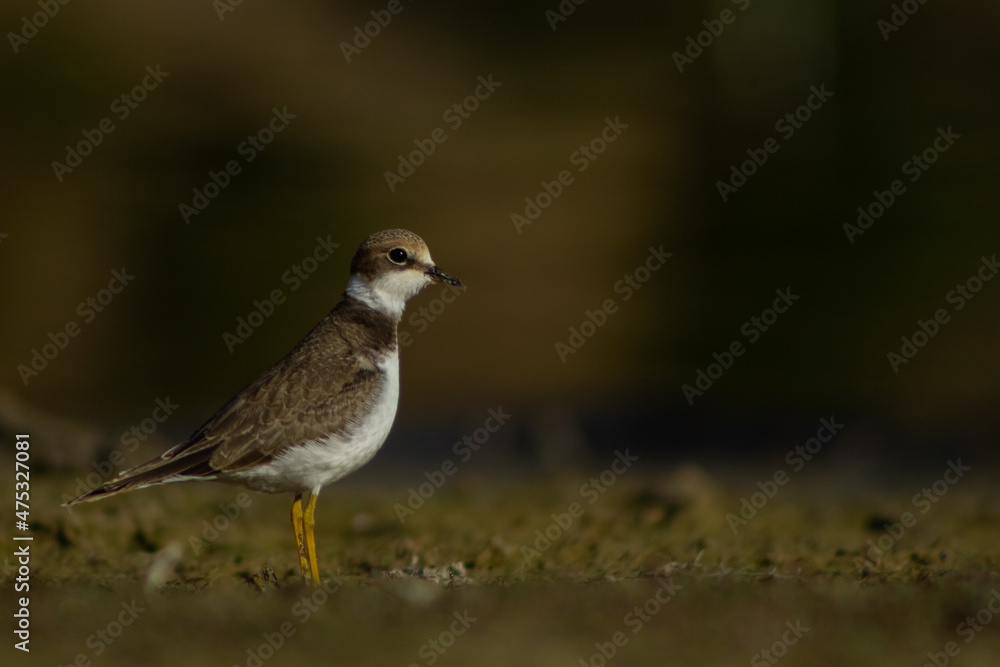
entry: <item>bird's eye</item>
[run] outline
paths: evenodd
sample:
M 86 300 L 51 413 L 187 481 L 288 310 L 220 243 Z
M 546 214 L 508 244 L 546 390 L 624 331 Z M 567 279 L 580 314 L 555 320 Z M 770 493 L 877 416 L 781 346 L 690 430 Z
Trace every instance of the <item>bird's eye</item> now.
M 388 259 L 395 264 L 402 265 L 408 260 L 408 254 L 403 248 L 397 247 L 390 250 L 387 254 Z

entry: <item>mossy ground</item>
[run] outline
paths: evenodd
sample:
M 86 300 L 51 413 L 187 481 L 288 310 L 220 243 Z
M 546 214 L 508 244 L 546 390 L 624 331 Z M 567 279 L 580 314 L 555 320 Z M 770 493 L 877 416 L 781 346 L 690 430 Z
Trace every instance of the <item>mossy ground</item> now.
M 687 467 L 649 475 L 630 473 L 596 496 L 580 491 L 588 475 L 545 478 L 456 477 L 401 524 L 393 505 L 406 502 L 408 484 L 368 477 L 326 488 L 319 502 L 317 536 L 321 569 L 329 591 L 314 592 L 300 585 L 286 497 L 252 495 L 236 519 L 220 519 L 238 505 L 239 489 L 213 484 L 169 485 L 67 510 L 57 504 L 72 482 L 57 476 L 32 478 L 31 654 L 5 649 L 5 665 L 69 665 L 80 657 L 93 665 L 286 665 L 313 664 L 384 665 L 602 665 L 616 633 L 620 644 L 607 664 L 636 665 L 770 664 L 754 657 L 787 636 L 788 623 L 809 629 L 793 645 L 776 647 L 784 665 L 922 665 L 952 641 L 961 652 L 950 660 L 959 665 L 995 664 L 1000 651 L 1000 620 L 984 623 L 992 591 L 1000 586 L 1000 495 L 987 479 L 961 481 L 922 515 L 910 499 L 928 480 L 896 480 L 891 491 L 857 493 L 834 478 L 785 487 L 734 535 L 726 518 L 754 485 Z M 867 543 L 887 534 L 881 524 L 910 510 L 918 520 L 878 559 Z M 8 611 L 14 609 L 13 559 L 7 556 L 1 584 Z M 132 602 L 144 610 L 115 638 L 116 622 Z M 960 625 L 978 613 L 980 629 L 971 634 Z M 572 502 L 584 510 L 567 525 L 566 515 Z M 213 540 L 203 521 L 225 528 Z M 12 544 L 11 520 L 2 527 L 4 542 Z M 549 529 L 551 546 L 535 540 Z M 539 547 L 528 561 L 522 547 Z

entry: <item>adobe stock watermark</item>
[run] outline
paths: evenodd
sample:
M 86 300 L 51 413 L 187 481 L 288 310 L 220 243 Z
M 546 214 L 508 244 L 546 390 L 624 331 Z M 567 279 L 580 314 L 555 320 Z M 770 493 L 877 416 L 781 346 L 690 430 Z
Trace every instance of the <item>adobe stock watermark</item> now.
M 245 316 L 236 317 L 236 326 L 233 332 L 223 332 L 222 339 L 231 355 L 238 346 L 246 342 L 264 323 L 276 311 L 277 307 L 285 303 L 288 295 L 282 288 L 275 288 L 262 300 L 254 300 L 252 310 Z M 281 283 L 289 286 L 288 293 L 294 293 L 309 279 L 340 245 L 331 242 L 329 234 L 325 237 L 316 237 L 316 244 L 312 251 L 299 262 L 293 264 L 281 274 Z
M 874 568 L 891 549 L 905 536 L 906 532 L 917 524 L 920 517 L 909 510 L 900 515 L 898 522 L 886 523 L 883 528 L 884 533 L 876 539 L 867 540 L 868 548 L 864 555 L 856 557 L 854 561 L 859 573 L 864 574 L 868 568 Z M 940 478 L 914 495 L 911 500 L 912 507 L 919 511 L 919 515 L 925 515 L 946 495 L 950 488 L 959 482 L 973 468 L 962 464 L 960 458 L 954 461 L 948 460 L 946 469 Z
M 243 165 L 238 159 L 230 159 L 219 171 L 209 170 L 208 179 L 203 186 L 192 188 L 193 195 L 190 203 L 179 202 L 178 209 L 185 224 L 190 224 L 191 218 L 200 215 L 209 205 L 231 183 L 233 178 L 241 173 L 245 165 L 254 161 L 267 147 L 297 116 L 288 112 L 286 105 L 280 110 L 273 106 L 269 121 L 255 133 L 247 136 L 237 147 L 236 153 L 243 158 Z
M 261 643 L 246 649 L 246 659 L 242 664 L 246 667 L 260 667 L 276 655 L 296 633 L 299 627 L 308 622 L 343 586 L 346 580 L 327 571 L 326 578 L 322 580 L 320 585 L 298 599 L 291 605 L 290 612 L 293 620 L 286 620 L 276 625 L 272 631 L 266 631 L 261 634 Z M 240 663 L 236 663 L 234 667 L 240 667 Z
M 396 170 L 385 170 L 384 177 L 390 192 L 395 192 L 396 187 L 406 181 L 437 150 L 438 146 L 446 142 L 449 137 L 444 127 L 437 127 L 424 139 L 416 139 L 412 142 L 417 147 L 406 155 L 399 154 Z M 485 101 L 489 99 L 503 83 L 494 80 L 492 73 L 485 77 L 481 75 L 477 78 L 478 84 L 472 92 L 462 100 L 447 108 L 442 115 L 443 122 L 453 131 L 457 131 Z
M 68 346 L 71 339 L 79 336 L 82 331 L 81 323 L 75 319 L 70 319 L 55 333 L 50 332 L 46 335 L 49 341 L 38 348 L 32 348 L 30 361 L 26 364 L 19 364 L 16 369 L 24 385 L 28 386 L 30 381 L 47 368 Z M 111 277 L 106 286 L 97 291 L 93 296 L 89 296 L 79 303 L 75 312 L 82 320 L 83 326 L 92 323 L 100 312 L 101 314 L 135 277 L 124 266 L 120 269 L 111 270 Z
M 520 547 L 523 560 L 522 568 L 529 565 L 538 558 L 563 536 L 587 510 L 581 501 L 572 501 L 567 507 L 565 512 L 551 514 L 552 522 L 543 528 L 535 531 L 535 540 L 531 545 L 525 544 Z M 580 498 L 587 501 L 587 507 L 595 504 L 608 489 L 615 484 L 619 477 L 629 470 L 635 462 L 639 460 L 637 456 L 631 455 L 627 447 L 624 451 L 616 450 L 615 457 L 609 466 L 598 475 L 583 483 L 578 490 Z
M 431 323 L 435 322 L 452 303 L 468 289 L 464 286 L 444 285 L 437 296 L 426 305 L 421 307 L 410 314 L 406 321 L 408 325 L 414 328 L 416 334 L 422 334 L 428 329 Z M 414 342 L 414 333 L 404 329 L 398 332 L 398 342 L 401 348 L 406 348 Z
M 131 627 L 146 609 L 138 605 L 137 601 L 133 598 L 130 602 L 123 601 L 120 605 L 121 609 L 112 619 L 86 638 L 85 644 L 91 653 L 79 652 L 68 664 L 82 666 L 91 664 L 92 657 L 97 658 L 101 656 L 112 646 L 115 641 L 121 637 L 127 628 Z
M 909 336 L 900 336 L 901 345 L 898 352 L 894 350 L 887 353 L 887 360 L 894 374 L 898 374 L 900 367 L 910 362 L 940 331 L 943 326 L 951 322 L 952 315 L 945 306 L 935 310 L 931 318 L 927 320 L 917 319 L 917 329 Z M 945 296 L 946 303 L 952 305 L 955 313 L 962 310 L 1000 270 L 1000 266 L 995 253 L 989 258 L 982 256 L 979 265 L 974 273 L 964 281 L 956 284 Z
M 683 53 L 679 51 L 673 52 L 672 58 L 679 72 L 683 73 L 685 66 L 693 64 L 695 59 L 699 58 L 707 48 L 713 45 L 716 39 L 722 35 L 727 25 L 732 25 L 738 16 L 732 9 L 726 8 L 721 11 L 718 19 L 708 19 L 701 21 L 705 29 L 694 36 L 688 36 L 686 40 L 686 46 Z M 745 11 L 751 5 L 751 0 L 731 0 L 731 3 L 737 5 L 740 11 Z
M 541 216 L 543 210 L 547 209 L 564 192 L 567 187 L 575 182 L 575 177 L 569 169 L 562 169 L 552 181 L 541 180 L 541 190 L 533 197 L 526 197 L 523 214 L 512 213 L 510 219 L 518 234 L 522 234 L 522 228 L 531 224 Z M 582 144 L 568 156 L 570 164 L 575 167 L 577 173 L 583 173 L 607 149 L 609 145 L 617 140 L 629 125 L 621 121 L 617 114 L 613 120 L 609 117 L 605 118 L 604 126 L 597 135 L 586 144 Z
M 234 11 L 238 6 L 242 5 L 243 0 L 212 0 L 212 6 L 221 22 L 225 21 L 226 15 Z
M 905 0 L 899 4 L 892 4 L 892 10 L 889 15 L 888 19 L 880 19 L 875 23 L 883 38 L 887 43 L 891 35 L 899 30 L 914 15 L 918 12 L 921 7 L 928 0 Z
M 740 528 L 745 526 L 776 496 L 780 489 L 790 482 L 790 474 L 783 468 L 778 468 L 770 478 L 764 481 L 758 481 L 756 485 L 759 490 L 747 497 L 741 497 L 738 514 L 728 513 L 724 517 L 735 536 Z M 800 472 L 822 449 L 823 445 L 829 443 L 845 426 L 837 422 L 834 416 L 822 419 L 814 437 L 807 439 L 804 444 L 798 445 L 787 452 L 784 459 L 792 474 Z
M 750 148 L 745 151 L 749 159 L 731 165 L 728 180 L 718 180 L 715 185 L 724 203 L 765 165 L 771 156 L 779 151 L 781 146 L 777 138 L 769 137 L 762 144 L 760 148 Z M 834 94 L 826 89 L 825 84 L 821 84 L 818 88 L 814 85 L 809 88 L 810 93 L 803 104 L 779 118 L 774 124 L 774 128 L 786 142 L 790 140 Z
M 695 397 L 703 396 L 724 373 L 732 367 L 736 359 L 744 354 L 748 346 L 758 341 L 777 321 L 780 315 L 786 313 L 801 296 L 791 293 L 791 287 L 775 290 L 776 297 L 769 308 L 765 308 L 759 316 L 753 316 L 741 326 L 740 333 L 747 338 L 746 346 L 739 338 L 732 341 L 722 353 L 713 352 L 712 356 L 714 361 L 709 363 L 705 370 L 699 367 L 696 371 L 694 384 L 683 384 L 681 390 L 689 405 L 693 405 Z
M 669 579 L 656 577 L 657 587 L 653 595 L 646 600 L 642 605 L 637 605 L 623 616 L 622 623 L 626 628 L 631 629 L 633 636 L 638 633 L 662 610 L 663 606 L 670 602 L 684 586 Z M 586 658 L 580 658 L 578 664 L 582 667 L 604 667 L 628 644 L 630 637 L 624 630 L 617 630 L 604 642 L 599 641 L 594 644 L 596 651 Z
M 786 629 L 781 636 L 768 647 L 761 650 L 751 658 L 750 663 L 752 667 L 765 667 L 776 664 L 779 660 L 787 655 L 790 647 L 795 645 L 811 630 L 802 624 L 801 619 L 797 619 L 794 623 L 787 621 L 785 625 Z
M 219 503 L 219 512 L 210 520 L 203 520 L 200 535 L 189 534 L 188 542 L 195 556 L 200 556 L 211 544 L 215 542 L 238 520 L 245 510 L 253 504 L 253 498 L 244 491 L 239 491 L 233 502 L 227 503 Z M 253 490 L 255 480 L 250 480 L 247 486 Z
M 552 31 L 556 31 L 560 23 L 565 22 L 576 10 L 580 6 L 587 0 L 561 0 L 555 9 L 549 9 L 545 11 L 544 16 Z
M 438 636 L 427 641 L 418 648 L 417 655 L 429 666 L 435 664 L 456 642 L 459 637 L 463 636 L 478 619 L 472 616 L 467 609 L 460 612 L 455 611 L 452 615 L 454 619 L 447 628 L 441 632 Z M 410 663 L 409 667 L 419 667 L 418 663 Z
M 369 12 L 373 20 L 361 25 L 355 25 L 353 32 L 353 38 L 350 42 L 344 41 L 340 42 L 339 46 L 345 58 L 347 63 L 351 63 L 353 57 L 361 54 L 362 50 L 371 45 L 371 40 L 379 36 L 384 28 L 388 27 L 394 17 L 400 14 L 405 8 L 400 0 L 390 0 L 384 9 L 373 10 Z
M 37 4 L 40 9 L 29 16 L 22 16 L 19 32 L 8 32 L 7 37 L 15 54 L 18 54 L 20 49 L 36 36 L 41 29 L 48 25 L 49 20 L 55 17 L 65 5 L 69 4 L 70 0 L 38 0 Z
M 903 179 L 894 179 L 885 191 L 873 190 L 873 201 L 857 208 L 858 215 L 854 224 L 844 223 L 843 228 L 849 242 L 853 245 L 856 238 L 862 235 L 893 206 L 897 199 L 908 191 Z M 950 124 L 947 129 L 937 128 L 937 137 L 919 155 L 915 154 L 902 164 L 901 169 L 903 176 L 909 176 L 909 182 L 914 183 L 937 162 L 941 154 L 948 151 L 961 136 L 953 131 Z
M 84 128 L 81 132 L 83 138 L 74 145 L 65 145 L 66 152 L 62 162 L 52 161 L 51 165 L 58 182 L 63 182 L 65 175 L 71 173 L 82 164 L 84 158 L 89 155 L 117 128 L 111 115 L 100 120 L 93 129 Z M 161 71 L 159 63 L 155 67 L 149 66 L 145 68 L 146 74 L 139 83 L 110 102 L 110 111 L 118 121 L 123 121 L 147 98 L 148 94 L 157 88 L 170 73 Z
M 969 644 L 993 622 L 995 615 L 1000 614 L 1000 590 L 992 588 L 990 597 L 984 605 L 973 615 L 968 616 L 956 626 L 955 633 L 964 640 L 964 644 Z M 926 653 L 929 661 L 924 663 L 924 667 L 946 667 L 951 663 L 951 659 L 957 657 L 961 652 L 962 647 L 955 641 L 949 641 L 944 644 L 941 651 L 934 651 Z
M 504 412 L 502 406 L 487 409 L 487 415 L 483 425 L 453 444 L 452 451 L 458 462 L 450 458 L 445 459 L 437 469 L 424 471 L 426 481 L 414 487 L 409 488 L 405 505 L 399 502 L 395 503 L 393 508 L 401 524 L 405 525 L 406 519 L 413 515 L 431 498 L 441 489 L 448 479 L 456 474 L 460 464 L 467 463 L 480 448 L 488 442 L 491 436 L 499 430 L 511 418 L 510 414 Z
M 65 503 L 98 487 L 112 477 L 126 462 L 125 454 L 134 452 L 140 444 L 157 432 L 160 426 L 168 420 L 181 405 L 171 402 L 170 395 L 163 398 L 157 398 L 154 402 L 154 407 L 150 415 L 123 432 L 119 439 L 122 448 L 112 450 L 108 456 L 100 461 L 90 463 L 95 472 L 89 474 L 84 478 L 78 476 L 75 480 L 74 494 L 63 493 L 60 502 Z M 69 506 L 66 511 L 73 512 L 73 507 Z
M 598 329 L 606 324 L 610 316 L 618 312 L 619 303 L 612 297 L 604 300 L 596 310 L 585 310 L 585 319 L 577 326 L 569 326 L 569 336 L 566 343 L 559 341 L 555 343 L 555 351 L 561 362 L 565 364 L 570 354 L 574 354 L 585 345 L 587 341 L 597 333 Z M 658 248 L 650 246 L 645 261 L 615 283 L 613 287 L 614 293 L 622 295 L 622 302 L 628 302 L 673 255 L 663 251 L 662 243 Z

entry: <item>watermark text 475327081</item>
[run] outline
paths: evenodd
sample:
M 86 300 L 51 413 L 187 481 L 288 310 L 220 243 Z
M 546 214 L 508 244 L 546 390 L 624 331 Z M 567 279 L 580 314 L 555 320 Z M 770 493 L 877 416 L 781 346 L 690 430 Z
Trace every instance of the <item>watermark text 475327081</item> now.
M 17 598 L 17 609 L 13 615 L 15 621 L 14 636 L 21 641 L 15 643 L 15 648 L 30 653 L 30 580 L 31 574 L 30 565 L 32 536 L 23 534 L 29 529 L 30 495 L 30 435 L 19 433 L 16 437 L 15 452 L 15 527 L 18 532 L 13 538 L 18 547 L 13 551 L 18 566 L 16 574 L 14 590 L 21 595 Z

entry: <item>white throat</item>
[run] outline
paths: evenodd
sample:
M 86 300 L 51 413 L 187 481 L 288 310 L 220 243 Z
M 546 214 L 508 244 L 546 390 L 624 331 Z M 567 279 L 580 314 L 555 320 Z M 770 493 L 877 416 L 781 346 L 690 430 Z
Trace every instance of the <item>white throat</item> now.
M 400 320 L 407 300 L 415 295 L 431 281 L 430 277 L 416 271 L 409 271 L 394 272 L 381 275 L 371 282 L 357 274 L 351 275 L 346 291 L 348 295 L 364 303 L 374 310 L 390 317 L 397 321 Z

